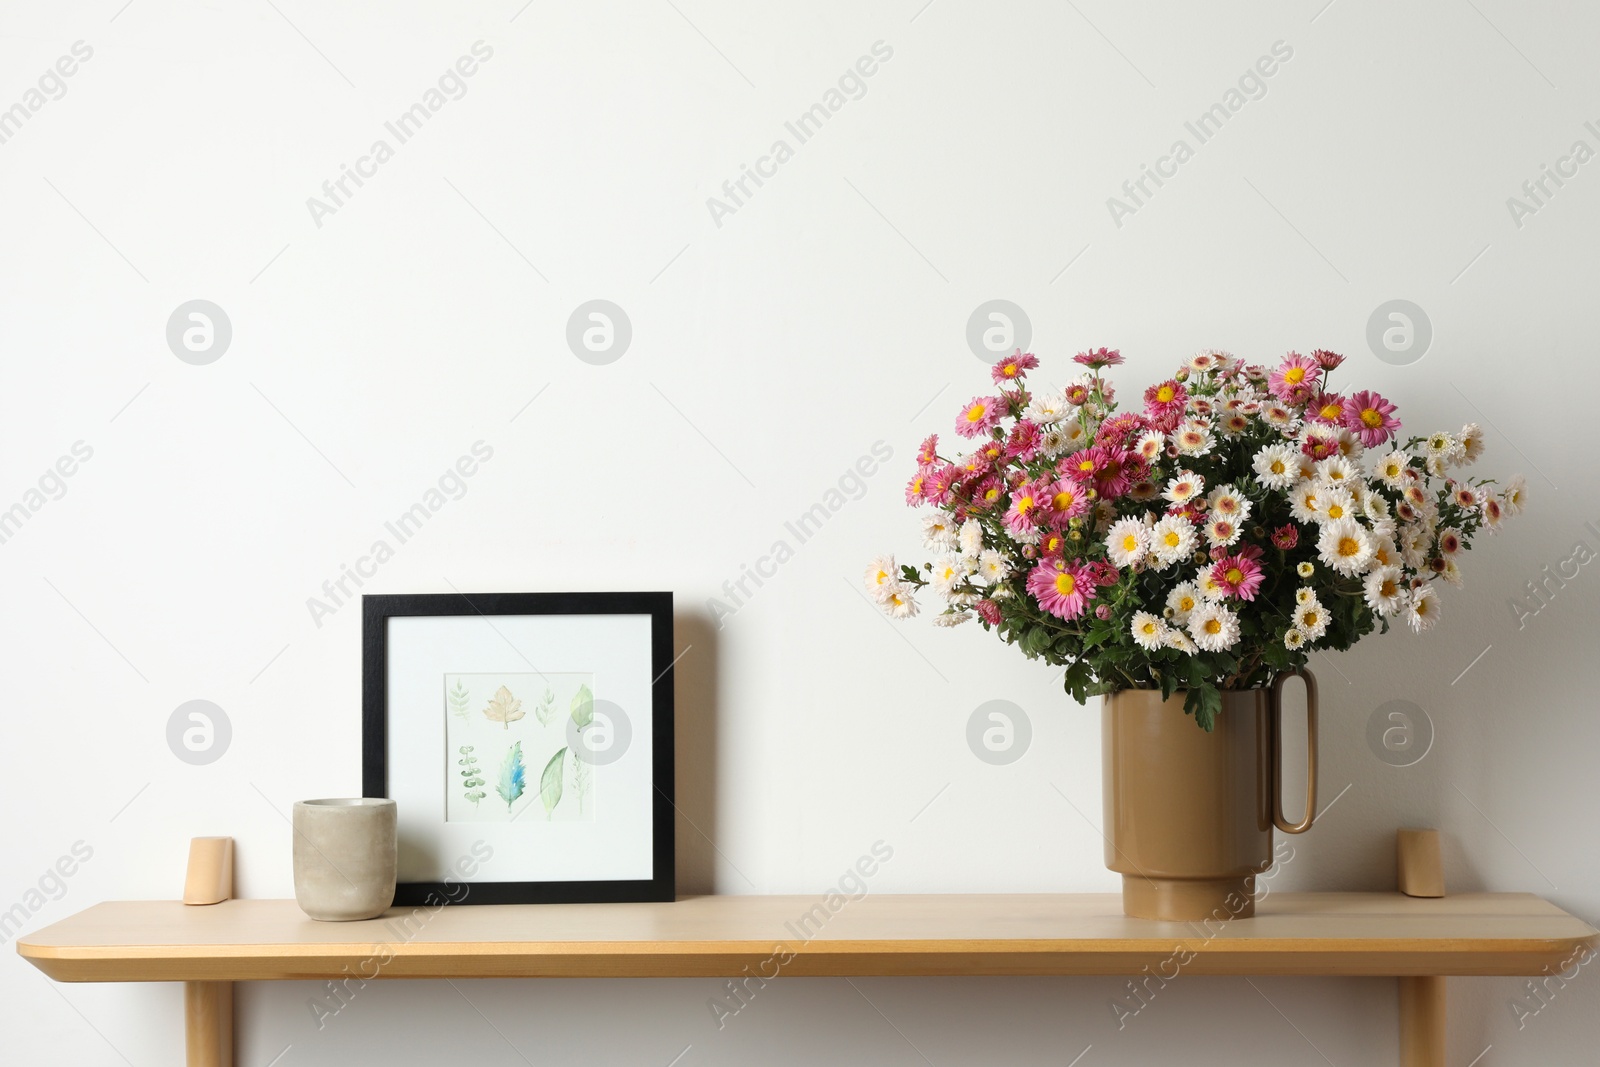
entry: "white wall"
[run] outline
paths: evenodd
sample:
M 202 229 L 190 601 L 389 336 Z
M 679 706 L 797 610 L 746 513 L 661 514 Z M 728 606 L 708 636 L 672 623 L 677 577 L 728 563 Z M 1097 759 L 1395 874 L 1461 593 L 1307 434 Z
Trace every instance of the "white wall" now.
M 1284 887 L 1389 889 L 1396 826 L 1443 827 L 1451 887 L 1535 891 L 1592 920 L 1600 918 L 1592 669 L 1598 578 L 1587 566 L 1521 627 L 1508 599 L 1600 535 L 1587 456 L 1596 384 L 1592 309 L 1600 163 L 1590 164 L 1519 227 L 1505 201 L 1580 138 L 1599 149 L 1594 11 L 1568 3 L 1309 1 L 1286 4 L 740 4 L 707 0 L 605 4 L 98 3 L 7 3 L 0 13 L 0 108 L 14 104 L 78 40 L 94 53 L 0 148 L 1 506 L 10 507 L 78 440 L 94 453 L 0 550 L 5 716 L 0 908 L 25 901 L 46 870 L 81 840 L 94 854 L 29 920 L 32 929 L 104 899 L 175 896 L 190 835 L 236 836 L 242 896 L 290 895 L 289 803 L 359 790 L 359 620 L 352 606 L 315 625 L 305 604 L 478 439 L 494 458 L 366 587 L 371 591 L 672 588 L 679 603 L 683 889 L 732 893 L 816 893 L 880 837 L 896 849 L 874 892 L 1102 891 L 1097 717 L 980 631 L 886 626 L 853 589 L 869 554 L 916 545 L 900 491 L 916 441 L 986 380 L 964 330 L 979 303 L 1001 297 L 1025 307 L 1048 373 L 1085 345 L 1120 346 L 1131 386 L 1205 345 L 1261 359 L 1320 346 L 1349 354 L 1347 375 L 1397 398 L 1411 427 L 1453 427 L 1484 412 L 1494 472 L 1528 471 L 1534 514 L 1476 550 L 1442 629 L 1321 659 L 1325 798 L 1351 785 L 1281 874 Z M 1067 1064 L 1201 1063 L 1395 1063 L 1392 981 L 1186 979 L 1117 1032 L 1113 980 L 784 981 L 718 1032 L 707 1007 L 715 982 L 399 983 L 374 987 L 319 1033 L 306 1006 L 310 983 L 254 987 L 241 993 L 240 1064 L 593 1062 L 679 1064 Z M 53 985 L 7 950 L 0 965 L 6 1058 L 19 1062 L 170 1064 L 182 1053 L 177 988 Z M 1588 1061 L 1600 982 L 1586 971 L 1518 1030 L 1513 979 L 1451 983 L 1451 1064 L 1564 1064 Z M 896 457 L 718 631 L 704 605 L 880 439 Z M 1114 224 L 1105 202 L 1280 40 L 1293 59 L 1137 213 Z M 319 228 L 305 204 L 480 39 L 494 50 L 466 87 Z M 706 202 L 881 40 L 893 58 L 736 213 L 714 222 Z M 1010 768 L 981 764 L 964 744 L 966 717 L 990 698 L 1018 702 L 1033 722 L 1032 750 Z M 596 297 L 622 305 L 635 330 L 630 349 L 609 367 L 580 363 L 563 340 L 572 309 Z M 1420 363 L 1386 366 L 1366 346 L 1368 315 L 1395 297 L 1423 306 L 1436 336 Z M 222 306 L 234 328 L 230 349 L 204 367 L 175 359 L 163 331 L 175 307 L 197 297 Z M 1368 718 L 1394 698 L 1420 705 L 1437 731 L 1426 759 L 1398 769 L 1368 749 Z M 187 699 L 216 701 L 234 730 L 224 758 L 191 767 L 167 748 L 167 717 Z

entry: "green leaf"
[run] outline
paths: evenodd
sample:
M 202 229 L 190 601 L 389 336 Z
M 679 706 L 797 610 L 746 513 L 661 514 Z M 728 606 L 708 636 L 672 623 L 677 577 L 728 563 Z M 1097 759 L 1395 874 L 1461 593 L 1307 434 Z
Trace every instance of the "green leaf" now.
M 1197 725 L 1208 733 L 1214 729 L 1216 716 L 1221 712 L 1221 692 L 1213 685 L 1207 684 L 1189 689 L 1185 702 L 1185 710 L 1194 715 Z
M 571 719 L 581 731 L 592 723 L 594 715 L 594 700 L 592 692 L 587 685 L 580 685 L 572 700 L 570 711 Z
M 497 789 L 500 796 L 507 804 L 509 813 L 513 804 L 525 792 L 525 783 L 526 769 L 522 759 L 521 744 L 519 740 L 509 749 L 503 762 Z
M 540 796 L 548 818 L 559 803 L 563 794 L 563 769 L 567 749 L 564 747 L 555 753 L 545 767 L 541 775 L 540 786 Z

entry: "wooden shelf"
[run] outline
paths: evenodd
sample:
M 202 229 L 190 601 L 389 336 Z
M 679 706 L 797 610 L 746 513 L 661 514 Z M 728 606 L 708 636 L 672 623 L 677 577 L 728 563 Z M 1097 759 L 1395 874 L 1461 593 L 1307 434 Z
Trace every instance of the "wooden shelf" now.
M 1463 894 L 1434 900 L 1378 893 L 1274 893 L 1260 903 L 1256 917 L 1208 926 L 1124 918 L 1117 895 L 868 896 L 827 915 L 819 897 L 698 897 L 665 904 L 448 907 L 435 912 L 394 909 L 380 919 L 349 923 L 314 922 L 285 900 L 239 900 L 201 907 L 154 901 L 103 903 L 17 941 L 19 953 L 55 980 L 85 982 L 329 979 L 369 972 L 382 952 L 394 955 L 379 971 L 383 978 L 735 976 L 785 949 L 795 955 L 781 966 L 785 976 L 1125 975 L 1153 969 L 1179 952 L 1194 954 L 1181 968 L 1191 974 L 1397 976 L 1532 975 L 1569 966 L 1573 956 L 1600 937 L 1590 925 L 1529 894 Z

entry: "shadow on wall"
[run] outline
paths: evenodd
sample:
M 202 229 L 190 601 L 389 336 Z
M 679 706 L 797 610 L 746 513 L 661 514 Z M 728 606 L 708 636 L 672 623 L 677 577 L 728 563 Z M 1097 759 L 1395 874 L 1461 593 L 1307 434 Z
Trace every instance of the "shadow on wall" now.
M 716 782 L 719 702 L 718 695 L 718 654 L 716 628 L 708 615 L 681 612 L 674 617 L 674 655 L 681 656 L 674 669 L 676 820 L 676 878 L 679 897 L 714 893 L 718 857 L 713 844 L 717 836 Z

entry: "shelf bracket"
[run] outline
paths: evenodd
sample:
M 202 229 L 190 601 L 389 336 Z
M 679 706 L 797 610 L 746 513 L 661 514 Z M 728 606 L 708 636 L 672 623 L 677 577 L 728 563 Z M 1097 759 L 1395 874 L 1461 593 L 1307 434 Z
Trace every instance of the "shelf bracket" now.
M 234 1067 L 234 991 L 232 982 L 216 981 L 185 981 L 186 1061 L 188 1067 Z M 228 837 L 200 837 L 191 840 L 183 903 L 204 907 L 231 899 L 233 878 L 233 840 Z
M 1437 976 L 1413 976 L 1399 978 L 1399 1023 L 1402 1067 L 1445 1067 L 1446 1029 L 1445 978 Z M 1402 829 L 1397 832 L 1397 869 L 1399 890 L 1410 897 L 1444 897 L 1439 831 L 1435 829 Z

